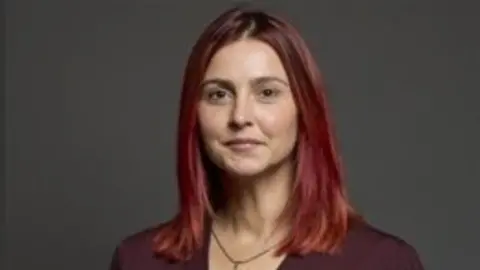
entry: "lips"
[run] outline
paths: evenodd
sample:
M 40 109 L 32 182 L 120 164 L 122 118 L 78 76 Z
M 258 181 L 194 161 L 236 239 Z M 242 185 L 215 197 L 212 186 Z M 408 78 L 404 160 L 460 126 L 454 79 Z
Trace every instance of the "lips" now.
M 226 142 L 225 144 L 228 145 L 247 144 L 262 144 L 262 142 L 258 140 L 254 139 L 250 139 L 247 138 L 243 139 L 235 139 L 227 141 Z
M 226 141 L 224 144 L 228 147 L 234 150 L 249 150 L 259 145 L 262 145 L 263 143 L 262 141 L 254 139 L 248 138 L 240 138 L 238 139 L 234 139 Z

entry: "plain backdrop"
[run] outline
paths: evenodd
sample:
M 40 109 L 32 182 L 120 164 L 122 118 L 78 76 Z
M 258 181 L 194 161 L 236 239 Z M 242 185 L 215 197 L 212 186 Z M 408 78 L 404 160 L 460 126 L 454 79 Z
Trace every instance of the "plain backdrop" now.
M 76 270 L 106 270 L 113 250 L 123 237 L 170 218 L 176 209 L 175 158 L 174 148 L 179 94 L 183 69 L 191 47 L 206 24 L 234 1 L 72 0 L 6 0 L 5 60 L 6 88 L 6 177 L 2 187 L 2 214 L 5 218 L 1 239 L 4 265 L 0 268 L 10 270 L 63 269 Z M 315 56 L 327 82 L 329 99 L 346 169 L 349 193 L 356 207 L 376 226 L 402 238 L 416 247 L 427 269 L 446 270 L 480 269 L 479 256 L 480 200 L 478 196 L 480 172 L 479 142 L 480 134 L 479 83 L 480 49 L 478 5 L 473 1 L 382 0 L 346 1 L 339 0 L 303 1 L 258 1 L 287 19 L 300 30 Z

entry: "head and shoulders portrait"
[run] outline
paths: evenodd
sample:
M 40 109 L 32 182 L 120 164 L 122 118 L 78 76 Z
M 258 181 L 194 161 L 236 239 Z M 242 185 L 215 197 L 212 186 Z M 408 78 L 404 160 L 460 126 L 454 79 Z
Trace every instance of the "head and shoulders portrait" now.
M 422 265 L 415 249 L 408 243 L 371 225 L 354 209 L 347 196 L 340 154 L 336 143 L 323 80 L 314 58 L 298 31 L 285 20 L 266 11 L 246 6 L 238 6 L 224 12 L 207 26 L 194 45 L 185 68 L 182 87 L 178 122 L 177 175 L 180 208 L 176 216 L 169 221 L 127 237 L 117 246 L 110 266 L 111 270 L 197 269 L 202 270 L 275 270 L 318 269 L 423 270 Z

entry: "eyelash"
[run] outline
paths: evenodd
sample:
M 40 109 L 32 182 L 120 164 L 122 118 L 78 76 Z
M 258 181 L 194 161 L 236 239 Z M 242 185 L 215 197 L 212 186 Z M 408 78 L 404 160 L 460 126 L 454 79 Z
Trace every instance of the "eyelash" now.
M 271 93 L 271 95 L 267 97 L 276 96 L 280 93 L 279 92 L 277 89 L 271 88 L 266 88 L 264 89 L 263 89 L 259 92 L 262 94 L 266 92 L 264 91 L 270 91 Z
M 209 92 L 207 96 L 209 100 L 217 100 L 222 98 L 222 97 L 218 98 L 218 95 L 216 98 L 216 94 L 217 95 L 220 93 L 224 94 L 223 98 L 225 96 L 227 95 L 226 91 L 222 90 L 216 90 L 214 91 Z
M 225 90 L 217 89 L 219 90 L 213 90 L 209 92 L 208 92 L 207 96 L 208 100 L 217 101 L 218 101 L 227 96 L 229 93 Z M 259 91 L 259 96 L 260 94 L 261 98 L 269 98 L 279 96 L 277 95 L 281 92 L 277 89 L 273 88 L 265 88 Z M 266 90 L 267 91 L 269 91 L 269 95 L 265 95 Z M 222 94 L 221 98 L 217 95 Z

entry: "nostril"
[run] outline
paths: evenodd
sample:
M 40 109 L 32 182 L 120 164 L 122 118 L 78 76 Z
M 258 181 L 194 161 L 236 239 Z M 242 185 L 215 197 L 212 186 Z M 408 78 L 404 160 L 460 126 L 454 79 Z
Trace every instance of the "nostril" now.
M 228 126 L 233 130 L 240 130 L 244 128 L 252 125 L 252 123 L 243 119 L 233 119 L 233 120 L 229 122 Z
M 229 128 L 233 130 L 239 130 L 243 128 L 244 126 L 244 125 L 241 121 L 237 121 L 233 120 L 229 122 Z

